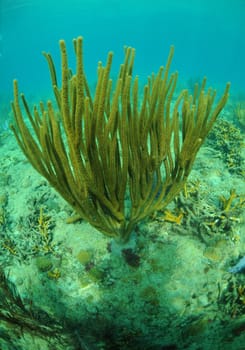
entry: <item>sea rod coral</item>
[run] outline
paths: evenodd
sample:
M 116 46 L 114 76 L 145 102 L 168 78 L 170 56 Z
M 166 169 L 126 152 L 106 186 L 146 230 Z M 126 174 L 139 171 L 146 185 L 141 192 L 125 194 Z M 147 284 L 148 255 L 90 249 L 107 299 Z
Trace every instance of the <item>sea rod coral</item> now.
M 182 189 L 190 172 L 197 153 L 228 99 L 229 83 L 223 95 L 214 107 L 215 92 L 211 89 L 205 90 L 206 78 L 200 88 L 196 87 L 193 97 L 185 90 L 181 91 L 172 108 L 173 96 L 176 88 L 178 73 L 169 73 L 175 48 L 171 47 L 165 68 L 160 67 L 158 73 L 150 76 L 144 87 L 143 98 L 139 99 L 139 78 L 132 75 L 135 53 L 134 48 L 126 47 L 124 62 L 120 66 L 117 79 L 113 82 L 110 76 L 113 54 L 109 52 L 105 66 L 99 61 L 97 70 L 98 78 L 94 96 L 92 96 L 84 71 L 82 37 L 78 37 L 74 42 L 76 61 L 76 71 L 73 75 L 68 66 L 67 50 L 64 40 L 60 41 L 62 79 L 60 88 L 58 85 L 55 66 L 50 54 L 44 53 L 50 69 L 51 79 L 57 106 L 49 100 L 46 105 L 42 103 L 31 112 L 24 95 L 19 93 L 18 82 L 14 80 L 14 100 L 12 105 L 16 124 L 11 126 L 20 147 L 25 155 L 36 170 L 46 178 L 49 182 L 73 208 L 78 215 L 106 235 L 117 239 L 122 242 L 126 242 L 137 223 L 155 211 L 166 207 Z M 24 119 L 20 99 L 22 103 L 29 122 Z

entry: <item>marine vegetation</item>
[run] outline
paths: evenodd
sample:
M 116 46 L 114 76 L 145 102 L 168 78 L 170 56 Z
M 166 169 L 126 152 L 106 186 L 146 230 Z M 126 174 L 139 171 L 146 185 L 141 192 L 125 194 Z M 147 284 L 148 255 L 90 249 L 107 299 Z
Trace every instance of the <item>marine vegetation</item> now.
M 243 193 L 236 193 L 235 189 L 231 188 L 230 193 L 226 195 L 207 199 L 209 188 L 198 181 L 189 181 L 184 191 L 179 194 L 175 199 L 172 207 L 173 213 L 165 210 L 163 211 L 158 211 L 154 219 L 157 222 L 168 222 L 174 224 L 173 228 L 173 232 L 177 232 L 182 235 L 191 235 L 201 240 L 208 247 L 213 247 L 220 244 L 227 243 L 229 240 L 233 245 L 239 242 L 241 238 L 240 231 L 240 227 L 245 206 L 245 199 Z
M 241 130 L 245 131 L 245 102 L 243 101 L 241 102 L 239 102 L 235 103 L 233 111 L 235 119 L 236 122 L 241 129 Z
M 0 320 L 1 324 L 0 341 L 2 349 L 6 349 L 11 347 L 11 349 L 19 349 L 21 338 L 33 345 L 33 349 L 36 348 L 37 338 L 41 349 L 45 347 L 47 341 L 50 349 L 86 349 L 88 348 L 75 326 L 65 322 L 59 322 L 52 316 L 35 305 L 34 306 L 33 300 L 22 300 L 14 284 L 10 281 L 9 276 L 4 273 L 0 267 Z
M 14 231 L 11 227 L 11 212 L 7 210 L 7 196 L 0 195 L 0 262 L 2 266 L 8 266 L 14 257 L 20 262 L 32 260 L 36 257 L 44 255 L 44 254 L 48 256 L 57 252 L 57 246 L 53 241 L 53 232 L 55 225 L 52 215 L 52 209 L 49 205 L 49 198 L 44 191 L 46 191 L 46 186 L 40 187 L 34 196 L 29 198 L 25 203 L 25 210 L 22 215 L 17 219 Z M 1 220 L 1 203 L 4 215 L 2 224 Z
M 11 127 L 21 149 L 34 168 L 50 183 L 73 208 L 78 215 L 107 236 L 115 238 L 122 242 L 126 242 L 137 224 L 155 211 L 166 207 L 182 189 L 191 170 L 198 151 L 228 99 L 229 82 L 219 102 L 214 106 L 216 92 L 210 88 L 205 92 L 206 78 L 200 87 L 196 86 L 192 97 L 187 90 L 182 90 L 176 100 L 173 96 L 176 88 L 178 73 L 169 73 L 174 50 L 171 46 L 166 66 L 160 67 L 158 73 L 150 75 L 143 91 L 143 98 L 140 99 L 139 78 L 132 75 L 135 55 L 135 49 L 126 46 L 124 62 L 120 66 L 117 79 L 113 82 L 110 76 L 113 54 L 109 51 L 106 64 L 98 63 L 97 73 L 98 77 L 94 97 L 91 93 L 84 69 L 82 37 L 73 40 L 76 59 L 76 71 L 74 75 L 69 68 L 66 46 L 64 40 L 60 40 L 61 62 L 61 87 L 58 86 L 55 66 L 50 54 L 44 53 L 48 63 L 57 107 L 50 100 L 31 111 L 23 94 L 19 93 L 18 82 L 14 80 L 14 100 L 12 104 L 15 122 Z M 23 108 L 28 118 L 27 122 L 24 117 Z
M 244 316 L 245 308 L 245 290 L 244 277 L 242 274 L 238 274 L 236 277 L 232 276 L 228 279 L 226 288 L 220 293 L 219 300 L 220 306 L 222 310 L 225 314 L 228 314 L 233 318 L 241 316 Z M 244 330 L 244 320 L 243 318 L 243 322 L 242 333 Z
M 211 131 L 207 139 L 207 144 L 211 147 L 219 152 L 220 157 L 226 164 L 230 173 L 235 173 L 241 175 L 243 175 L 244 170 L 242 168 L 243 160 L 242 153 L 245 144 L 243 135 L 241 132 L 241 130 L 228 120 L 223 119 L 219 119 Z

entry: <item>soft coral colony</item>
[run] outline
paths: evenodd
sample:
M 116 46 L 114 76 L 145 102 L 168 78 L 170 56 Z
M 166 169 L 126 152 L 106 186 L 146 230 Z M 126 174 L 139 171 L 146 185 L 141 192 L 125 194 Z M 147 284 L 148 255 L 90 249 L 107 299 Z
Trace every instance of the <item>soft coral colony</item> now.
M 97 73 L 98 77 L 94 96 L 92 96 L 84 70 L 82 36 L 73 41 L 76 59 L 76 71 L 73 75 L 69 68 L 65 42 L 61 39 L 60 44 L 62 67 L 61 87 L 58 86 L 55 66 L 50 54 L 45 53 L 51 75 L 51 79 L 57 106 L 49 100 L 46 105 L 42 103 L 31 111 L 23 94 L 19 94 L 17 81 L 14 81 L 14 98 L 13 107 L 15 122 L 12 128 L 19 145 L 25 155 L 36 170 L 46 178 L 49 182 L 72 207 L 77 214 L 107 236 L 115 238 L 122 242 L 127 241 L 136 224 L 154 212 L 167 206 L 183 188 L 189 174 L 198 151 L 228 99 L 229 82 L 226 87 L 223 95 L 214 107 L 214 101 L 216 92 L 209 88 L 205 93 L 205 78 L 200 89 L 197 85 L 193 96 L 186 90 L 181 91 L 172 108 L 173 99 L 178 77 L 177 73 L 168 73 L 175 49 L 171 47 L 165 68 L 161 67 L 156 75 L 152 74 L 144 87 L 143 100 L 139 99 L 139 78 L 132 75 L 135 54 L 135 50 L 129 47 L 125 48 L 125 58 L 120 67 L 117 79 L 113 82 L 110 76 L 113 54 L 109 52 L 105 66 L 99 61 Z M 31 127 L 27 126 L 20 103 L 20 98 L 30 123 Z

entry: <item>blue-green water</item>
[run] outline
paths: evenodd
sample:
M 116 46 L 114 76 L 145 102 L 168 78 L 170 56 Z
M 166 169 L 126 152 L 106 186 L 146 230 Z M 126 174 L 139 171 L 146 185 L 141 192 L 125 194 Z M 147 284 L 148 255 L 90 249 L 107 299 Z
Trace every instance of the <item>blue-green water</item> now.
M 175 47 L 175 57 L 172 66 L 173 70 L 177 69 L 180 74 L 180 81 L 197 80 L 206 75 L 211 85 L 221 89 L 228 80 L 232 82 L 232 92 L 237 93 L 245 92 L 245 27 L 244 23 L 245 13 L 245 0 L 239 0 L 170 0 L 102 0 L 68 0 L 61 1 L 35 0 L 1 0 L 0 18 L 0 92 L 2 97 L 11 98 L 13 77 L 18 79 L 22 90 L 27 94 L 39 95 L 50 88 L 49 75 L 45 60 L 41 54 L 42 51 L 51 52 L 57 64 L 59 64 L 59 53 L 58 40 L 62 38 L 66 40 L 69 50 L 71 68 L 73 66 L 72 43 L 72 38 L 82 35 L 85 40 L 84 54 L 87 74 L 91 84 L 95 78 L 97 61 L 105 61 L 107 52 L 111 49 L 115 54 L 113 66 L 116 72 L 123 56 L 123 45 L 129 45 L 135 47 L 137 51 L 135 73 L 140 75 L 142 80 L 153 71 L 157 71 L 158 67 L 165 63 L 169 48 L 172 43 Z
M 245 277 L 244 273 L 245 237 L 244 159 L 245 73 L 245 0 L 144 0 L 64 0 L 0 0 L 0 350 L 221 350 L 245 350 Z M 41 106 L 41 123 L 35 112 L 34 137 L 28 135 L 22 124 L 17 101 L 14 110 L 18 112 L 14 122 L 10 106 L 13 79 L 18 78 L 20 91 L 25 93 L 29 106 L 53 97 L 48 67 L 42 51 L 51 52 L 60 81 L 60 60 L 59 39 L 66 39 L 70 68 L 76 69 L 72 39 L 84 36 L 84 58 L 87 77 L 92 93 L 95 85 L 98 60 L 105 63 L 108 51 L 115 52 L 111 74 L 114 79 L 124 55 L 123 45 L 136 47 L 134 74 L 140 75 L 139 104 L 143 85 L 149 75 L 166 62 L 170 45 L 176 46 L 171 71 L 179 70 L 178 89 L 193 87 L 193 83 L 207 76 L 209 84 L 222 94 L 228 80 L 232 85 L 230 99 L 198 155 L 184 190 L 167 208 L 163 207 L 143 221 L 144 214 L 162 195 L 171 196 L 189 165 L 207 127 L 205 117 L 210 121 L 209 106 L 202 97 L 195 114 L 188 113 L 187 103 L 178 117 L 174 96 L 169 91 L 166 100 L 165 87 L 157 94 L 158 84 L 145 95 L 145 107 L 137 111 L 136 95 L 132 95 L 133 109 L 129 108 L 122 85 L 116 107 L 106 105 L 103 121 L 103 93 L 90 111 L 86 100 L 72 108 L 70 122 L 63 103 L 61 112 L 54 106 L 54 113 L 49 109 L 49 122 Z M 98 231 L 99 221 L 115 227 L 115 235 L 125 232 L 120 221 L 133 223 L 140 219 L 127 244 L 122 245 Z M 73 214 L 71 206 L 78 199 L 84 219 L 67 225 L 67 218 Z M 17 137 L 31 162 L 26 161 L 9 127 L 10 120 Z M 173 109 L 171 124 L 169 116 L 170 98 Z M 57 193 L 44 179 L 54 186 L 60 181 Z M 24 122 L 29 126 L 27 115 L 23 112 Z M 75 135 L 74 146 L 70 141 L 70 134 Z M 58 133 L 56 114 L 61 128 Z M 30 162 L 43 176 L 35 172 Z M 136 123 L 132 120 L 136 109 Z M 95 136 L 91 142 L 88 135 Z

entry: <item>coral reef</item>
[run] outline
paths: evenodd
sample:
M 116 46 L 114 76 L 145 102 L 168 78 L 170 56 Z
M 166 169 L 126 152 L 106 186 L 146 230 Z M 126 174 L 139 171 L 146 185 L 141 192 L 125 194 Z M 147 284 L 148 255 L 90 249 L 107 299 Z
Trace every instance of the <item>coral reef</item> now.
M 234 120 L 243 131 L 244 133 L 245 129 L 245 103 L 244 101 L 242 102 L 236 102 L 233 109 L 233 116 Z
M 11 127 L 21 149 L 34 168 L 45 177 L 81 217 L 107 236 L 116 238 L 122 242 L 127 242 L 136 224 L 157 210 L 166 207 L 182 189 L 192 168 L 197 153 L 219 114 L 228 100 L 229 82 L 222 96 L 215 107 L 214 100 L 217 93 L 210 88 L 205 93 L 206 77 L 200 87 L 196 84 L 193 96 L 184 89 L 178 96 L 171 111 L 171 105 L 177 82 L 178 73 L 169 74 L 170 66 L 175 49 L 171 47 L 165 68 L 161 67 L 156 75 L 152 74 L 144 88 L 143 100 L 139 104 L 138 77 L 133 79 L 132 73 L 134 61 L 135 50 L 129 47 L 125 49 L 125 58 L 115 83 L 109 78 L 113 54 L 109 52 L 106 65 L 98 64 L 98 78 L 95 95 L 92 99 L 83 66 L 83 55 L 82 38 L 78 37 L 74 42 L 76 61 L 76 74 L 72 75 L 69 69 L 65 42 L 61 39 L 60 46 L 62 65 L 62 85 L 58 87 L 56 70 L 50 54 L 44 54 L 48 62 L 58 110 L 58 114 L 51 101 L 47 101 L 47 108 L 41 101 L 39 111 L 36 106 L 32 114 L 23 94 L 19 94 L 17 80 L 14 81 L 14 101 L 12 105 L 15 121 Z M 21 99 L 32 129 L 25 122 L 20 104 Z
M 239 174 L 244 175 L 244 171 L 242 167 L 242 163 L 244 162 L 244 158 L 242 155 L 242 151 L 245 145 L 244 141 L 244 137 L 241 132 L 239 128 L 237 128 L 234 124 L 227 120 L 223 119 L 219 119 L 214 126 L 209 135 L 207 139 L 207 145 L 214 148 L 215 150 L 219 151 L 220 156 L 224 161 L 227 165 L 230 172 L 233 173 L 235 172 Z

